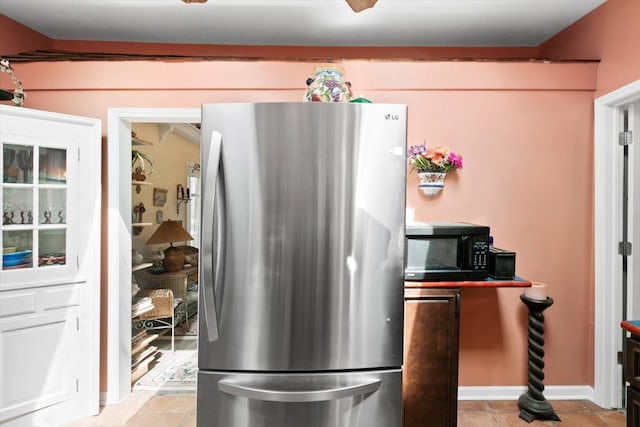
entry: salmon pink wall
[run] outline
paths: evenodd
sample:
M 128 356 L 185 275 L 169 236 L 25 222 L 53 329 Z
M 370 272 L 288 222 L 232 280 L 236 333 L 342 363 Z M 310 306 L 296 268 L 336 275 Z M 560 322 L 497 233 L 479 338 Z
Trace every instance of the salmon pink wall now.
M 23 52 L 27 52 L 34 51 L 38 49 L 52 49 L 54 40 L 32 30 L 27 27 L 0 14 L 0 56 L 14 55 Z
M 598 97 L 634 81 L 640 79 L 640 37 L 638 33 L 638 25 L 640 21 L 640 0 L 609 0 L 608 1 L 541 46 L 540 50 L 541 56 L 556 59 L 597 59 L 601 61 L 598 73 L 597 90 L 594 96 Z
M 517 251 L 517 274 L 528 279 L 547 283 L 556 304 L 546 312 L 546 385 L 593 385 L 593 274 L 592 207 L 593 203 L 592 102 L 596 81 L 597 63 L 352 61 L 342 62 L 355 93 L 381 103 L 403 103 L 408 105 L 408 144 L 428 143 L 449 145 L 464 156 L 465 167 L 447 178 L 445 191 L 435 199 L 428 199 L 416 190 L 417 178 L 413 172 L 408 174 L 407 205 L 415 209 L 417 220 L 465 220 L 490 225 L 498 246 Z M 102 120 L 106 132 L 107 108 L 198 108 L 202 102 L 268 101 L 301 101 L 307 79 L 317 62 L 256 61 L 189 62 L 127 61 L 123 62 L 80 62 L 24 63 L 15 66 L 27 89 L 26 107 L 93 117 Z M 462 302 L 460 356 L 460 385 L 526 385 L 526 313 L 517 289 L 483 289 L 463 291 Z M 106 390 L 106 375 L 103 366 L 101 390 Z

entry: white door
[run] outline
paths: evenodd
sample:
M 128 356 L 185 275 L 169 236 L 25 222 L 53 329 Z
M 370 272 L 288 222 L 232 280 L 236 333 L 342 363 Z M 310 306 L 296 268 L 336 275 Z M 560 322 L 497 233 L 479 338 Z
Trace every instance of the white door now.
M 0 140 L 3 169 L 0 198 L 3 207 L 0 244 L 3 250 L 3 260 L 0 271 L 0 427 L 63 425 L 76 419 L 97 414 L 99 407 L 99 343 L 100 243 L 100 121 L 15 107 L 0 106 Z

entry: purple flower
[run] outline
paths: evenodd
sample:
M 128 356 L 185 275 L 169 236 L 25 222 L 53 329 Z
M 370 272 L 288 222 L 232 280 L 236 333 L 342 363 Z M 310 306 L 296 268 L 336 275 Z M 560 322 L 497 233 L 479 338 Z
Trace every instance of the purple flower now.
M 422 145 L 418 145 L 414 146 L 411 146 L 408 151 L 409 156 L 412 157 L 425 154 L 427 153 L 427 149 L 426 146 Z
M 461 156 L 455 153 L 451 152 L 448 156 L 447 160 L 454 168 L 458 169 L 463 167 L 463 160 Z

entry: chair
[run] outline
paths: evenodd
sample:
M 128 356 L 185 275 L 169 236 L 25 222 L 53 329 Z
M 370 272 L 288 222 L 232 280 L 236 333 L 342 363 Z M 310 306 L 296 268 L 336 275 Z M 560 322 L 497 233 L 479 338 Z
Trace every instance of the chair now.
M 182 300 L 178 299 L 174 299 L 173 291 L 170 289 L 142 289 L 135 295 L 140 298 L 149 297 L 151 300 L 154 308 L 141 314 L 137 317 L 139 320 L 133 324 L 136 329 L 154 330 L 171 328 L 171 351 L 175 352 L 175 317 L 174 313 L 177 306 L 181 304 Z
M 174 298 L 178 299 L 184 304 L 174 306 L 178 308 L 177 319 L 181 321 L 184 316 L 187 322 L 190 316 L 197 311 L 197 291 L 193 291 L 189 290 L 191 285 L 198 282 L 198 267 L 190 267 L 176 272 L 172 272 L 157 274 L 152 273 L 150 269 L 146 269 L 135 271 L 133 275 L 137 284 L 143 289 L 169 289 L 173 291 Z
M 183 245 L 181 246 L 175 246 L 180 249 L 185 256 L 185 263 L 190 263 L 195 268 L 198 264 L 199 249 L 195 247 L 187 245 Z

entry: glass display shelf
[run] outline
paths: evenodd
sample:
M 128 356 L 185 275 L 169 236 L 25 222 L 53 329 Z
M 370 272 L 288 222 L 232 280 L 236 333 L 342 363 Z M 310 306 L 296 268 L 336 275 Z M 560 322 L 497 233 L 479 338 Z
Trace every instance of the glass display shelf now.
M 67 219 L 68 187 L 67 182 L 67 149 L 3 142 L 2 147 L 2 160 L 3 168 L 1 188 L 2 204 L 2 271 L 66 265 L 67 243 L 68 236 Z M 34 169 L 38 173 L 34 177 Z

